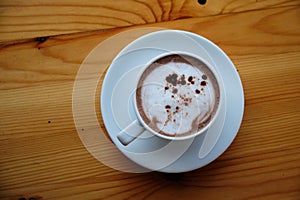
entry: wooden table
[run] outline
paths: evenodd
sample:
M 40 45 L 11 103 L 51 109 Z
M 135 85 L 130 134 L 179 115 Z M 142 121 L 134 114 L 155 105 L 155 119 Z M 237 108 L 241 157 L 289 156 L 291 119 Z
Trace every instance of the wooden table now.
M 125 0 L 113 1 L 109 0 L 95 1 L 10 1 L 2 0 L 0 4 L 0 153 L 1 160 L 0 171 L 0 199 L 175 199 L 300 199 L 300 88 L 300 0 L 207 0 L 207 4 L 201 5 L 195 0 Z M 191 31 L 208 38 L 221 47 L 231 58 L 240 74 L 243 83 L 245 95 L 245 112 L 241 128 L 235 140 L 226 152 L 212 163 L 200 169 L 182 174 L 165 174 L 156 172 L 131 174 L 118 171 L 107 167 L 90 155 L 83 145 L 75 128 L 72 112 L 72 89 L 77 72 L 84 59 L 97 44 L 118 33 L 144 27 L 156 27 Z M 98 115 L 100 123 L 102 115 Z M 105 71 L 107 65 L 101 69 Z

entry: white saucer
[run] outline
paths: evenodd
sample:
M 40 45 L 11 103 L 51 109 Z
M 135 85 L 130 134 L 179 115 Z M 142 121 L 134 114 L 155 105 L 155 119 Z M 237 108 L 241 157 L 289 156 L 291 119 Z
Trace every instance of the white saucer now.
M 129 159 L 142 166 L 157 171 L 173 173 L 190 171 L 201 167 L 211 162 L 221 155 L 228 147 L 235 137 L 241 124 L 244 108 L 244 97 L 242 85 L 238 74 L 234 66 L 230 60 L 222 50 L 214 44 L 201 36 L 192 33 L 181 31 L 166 30 L 148 34 L 136 40 L 123 49 L 115 59 L 108 70 L 103 83 L 101 97 L 101 107 L 103 120 L 106 128 L 111 138 L 116 145 Z M 144 64 L 155 57 L 167 51 L 187 51 L 198 55 L 216 67 L 222 77 L 225 88 L 226 97 L 222 112 L 214 126 L 208 130 L 209 134 L 205 133 L 200 135 L 193 140 L 171 142 L 152 135 L 146 132 L 143 134 L 144 138 L 140 138 L 134 141 L 126 147 L 121 144 L 116 137 L 118 133 L 136 119 L 132 104 L 132 95 L 135 89 L 137 75 Z

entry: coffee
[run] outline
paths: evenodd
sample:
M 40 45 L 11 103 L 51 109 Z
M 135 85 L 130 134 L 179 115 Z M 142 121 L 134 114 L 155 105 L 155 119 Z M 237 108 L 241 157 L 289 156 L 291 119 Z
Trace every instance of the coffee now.
M 208 124 L 215 114 L 219 106 L 220 92 L 218 83 L 214 74 L 205 63 L 198 59 L 188 55 L 180 54 L 172 54 L 159 58 L 151 63 L 143 73 L 138 83 L 136 94 L 136 104 L 139 114 L 148 127 L 160 134 L 168 136 L 178 137 L 190 135 L 198 132 Z

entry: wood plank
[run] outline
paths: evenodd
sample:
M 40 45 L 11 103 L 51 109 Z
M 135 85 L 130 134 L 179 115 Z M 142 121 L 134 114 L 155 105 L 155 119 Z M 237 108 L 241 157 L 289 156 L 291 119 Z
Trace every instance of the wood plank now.
M 198 199 L 200 194 L 205 199 L 213 199 L 221 196 L 225 199 L 277 199 L 281 198 L 296 199 L 300 196 L 299 188 L 300 170 L 300 136 L 296 130 L 300 130 L 299 85 L 300 42 L 299 29 L 299 7 L 296 6 L 193 19 L 185 19 L 157 24 L 162 27 L 182 29 L 195 32 L 212 40 L 225 50 L 232 59 L 240 73 L 245 89 L 246 107 L 242 126 L 235 141 L 221 157 L 206 167 L 191 172 L 178 175 L 167 175 L 153 172 L 146 174 L 129 174 L 116 171 L 102 164 L 91 156 L 83 146 L 75 130 L 72 113 L 72 90 L 75 77 L 81 63 L 90 51 L 100 42 L 117 33 L 130 29 L 124 28 L 93 33 L 54 37 L 42 42 L 32 40 L 2 45 L 0 52 L 0 154 L 1 158 L 0 173 L 0 197 L 4 199 L 17 199 L 23 197 L 41 197 L 45 199 L 127 199 L 182 199 L 188 196 L 192 199 Z M 131 28 L 146 27 L 151 25 L 142 25 Z M 96 109 L 100 112 L 99 103 Z M 104 128 L 103 122 L 100 127 Z
M 245 58 L 245 62 L 253 57 L 264 55 L 283 54 L 289 52 L 299 52 L 300 38 L 299 40 L 300 28 L 298 20 L 300 16 L 299 7 L 286 7 L 282 8 L 218 16 L 206 18 L 187 19 L 171 22 L 160 23 L 156 25 L 162 28 L 178 29 L 190 31 L 197 33 L 211 40 L 221 47 L 232 58 Z M 0 63 L 2 67 L 0 77 L 2 83 L 0 86 L 3 89 L 18 88 L 45 83 L 54 83 L 68 81 L 72 82 L 76 74 L 78 67 L 90 51 L 98 44 L 113 35 L 124 31 L 137 28 L 124 28 L 102 32 L 53 37 L 43 42 L 31 40 L 15 44 L 15 43 L 1 45 Z M 143 28 L 152 27 L 149 25 L 137 26 Z M 136 36 L 132 36 L 132 38 L 128 38 L 129 43 Z M 292 25 L 285 25 L 286 21 Z M 107 60 L 107 66 L 111 60 Z M 273 61 L 271 60 L 269 64 L 271 66 Z
M 0 42 L 38 37 L 53 35 L 73 33 L 85 31 L 99 30 L 143 24 L 150 24 L 186 18 L 216 15 L 253 10 L 296 5 L 300 4 L 298 0 L 267 0 L 263 1 L 245 0 L 226 0 L 222 1 L 216 0 L 210 0 L 204 5 L 199 5 L 196 0 L 181 0 L 177 1 L 169 0 L 165 1 L 159 0 L 133 0 L 111 1 L 107 0 L 86 2 L 75 0 L 61 2 L 57 0 L 52 1 L 48 0 L 44 1 L 27 1 L 15 0 L 11 1 L 3 0 L 0 4 Z
M 70 199 L 87 197 L 94 198 L 101 198 L 110 197 L 116 199 L 122 199 L 136 193 L 136 199 L 148 196 L 152 199 L 166 195 L 165 190 L 182 197 L 188 193 L 196 194 L 200 192 L 207 198 L 219 197 L 220 193 L 226 195 L 226 200 L 237 196 L 243 199 L 259 197 L 271 198 L 286 197 L 286 193 L 291 194 L 291 199 L 295 199 L 299 193 L 297 185 L 300 176 L 299 171 L 299 148 L 300 143 L 299 136 L 292 128 L 285 132 L 286 137 L 282 137 L 281 129 L 289 127 L 300 128 L 296 120 L 291 120 L 291 118 L 299 119 L 299 111 L 294 109 L 299 103 L 299 98 L 295 100 L 281 100 L 247 106 L 246 114 L 247 117 L 234 143 L 222 157 L 208 166 L 192 172 L 181 175 L 179 180 L 171 181 L 164 175 L 158 173 L 142 174 L 126 174 L 107 168 L 89 155 L 69 124 L 63 119 L 59 120 L 61 125 L 54 122 L 49 131 L 38 136 L 28 136 L 17 139 L 7 139 L 1 141 L 1 152 L 5 151 L 2 155 L 2 162 L 6 164 L 1 166 L 1 194 L 5 197 L 13 198 L 37 195 L 49 199 Z M 271 114 L 276 106 L 282 108 L 276 110 L 279 114 L 264 116 L 266 112 Z M 68 127 L 61 130 L 53 130 L 53 126 Z M 257 110 L 256 114 L 249 114 L 249 110 Z M 292 113 L 286 115 L 285 119 L 281 118 L 282 113 Z M 271 129 L 276 121 L 277 129 Z M 273 187 L 281 183 L 286 183 L 279 187 Z M 179 190 L 174 190 L 177 185 L 181 186 Z M 264 126 L 256 126 L 259 124 L 271 124 Z M 193 195 L 192 200 L 198 197 Z M 257 116 L 262 116 L 254 121 Z M 159 188 L 156 182 L 160 183 Z M 30 128 L 25 129 L 30 132 Z

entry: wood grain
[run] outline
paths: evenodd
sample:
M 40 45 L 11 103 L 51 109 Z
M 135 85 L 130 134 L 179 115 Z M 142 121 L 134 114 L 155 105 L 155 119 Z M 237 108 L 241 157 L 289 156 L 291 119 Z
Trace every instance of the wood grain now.
M 197 0 L 165 0 L 133 0 L 111 1 L 87 1 L 89 2 L 75 0 L 65 1 L 51 0 L 42 1 L 2 0 L 0 3 L 0 42 L 53 35 L 73 33 L 85 31 L 100 30 L 144 24 L 153 24 L 159 22 L 169 21 L 186 18 L 216 15 L 262 9 L 295 5 L 300 5 L 299 0 L 266 0 L 262 1 L 254 0 L 208 0 L 205 5 L 199 5 Z
M 237 68 L 243 82 L 245 93 L 245 113 L 242 125 L 237 137 L 227 151 L 214 162 L 203 168 L 184 174 L 165 174 L 154 172 L 146 174 L 128 174 L 111 169 L 93 158 L 86 150 L 77 135 L 72 116 L 72 90 L 75 77 L 81 63 L 91 50 L 100 42 L 119 32 L 152 25 L 143 25 L 100 32 L 84 33 L 52 37 L 44 41 L 29 40 L 6 43 L 0 47 L 0 154 L 1 158 L 0 173 L 0 198 L 5 199 L 16 199 L 33 197 L 47 199 L 184 199 L 188 196 L 191 199 L 220 199 L 292 199 L 298 199 L 300 195 L 300 143 L 299 126 L 300 112 L 299 104 L 300 96 L 300 45 L 299 6 L 285 6 L 276 8 L 226 14 L 200 18 L 191 18 L 159 23 L 155 25 L 166 28 L 187 30 L 203 35 L 216 43 L 231 57 Z M 228 5 L 242 9 L 239 4 Z

